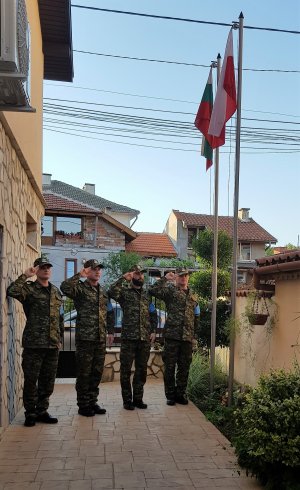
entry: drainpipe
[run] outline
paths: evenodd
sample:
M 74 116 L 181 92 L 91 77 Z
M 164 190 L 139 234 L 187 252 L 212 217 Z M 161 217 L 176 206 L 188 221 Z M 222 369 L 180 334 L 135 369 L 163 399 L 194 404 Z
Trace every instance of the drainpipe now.
M 94 243 L 95 249 L 97 246 L 97 235 L 98 219 L 98 215 L 96 215 L 95 218 L 95 228 Z

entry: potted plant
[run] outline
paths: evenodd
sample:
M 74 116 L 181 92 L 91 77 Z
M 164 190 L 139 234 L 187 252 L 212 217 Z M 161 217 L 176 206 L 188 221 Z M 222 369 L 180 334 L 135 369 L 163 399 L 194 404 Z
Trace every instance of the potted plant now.
M 266 298 L 264 293 L 260 293 L 258 291 L 249 294 L 247 304 L 245 310 L 245 315 L 248 321 L 252 325 L 265 325 L 269 318 L 270 314 Z M 270 298 L 269 301 L 273 301 Z

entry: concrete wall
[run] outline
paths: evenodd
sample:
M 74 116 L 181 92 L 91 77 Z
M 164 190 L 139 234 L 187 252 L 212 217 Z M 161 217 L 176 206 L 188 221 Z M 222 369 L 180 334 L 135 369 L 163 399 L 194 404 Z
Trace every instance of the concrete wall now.
M 131 214 L 126 213 L 122 213 L 107 211 L 107 214 L 114 218 L 116 220 L 129 228 L 131 227 L 131 222 L 133 219 L 133 215 Z
M 251 260 L 253 260 L 257 258 L 260 258 L 265 256 L 265 244 L 261 242 L 257 242 L 259 243 L 251 243 Z
M 254 386 L 261 374 L 269 371 L 274 368 L 292 369 L 296 363 L 300 364 L 300 274 L 297 278 L 295 274 L 286 275 L 281 278 L 277 277 L 275 295 L 272 299 L 278 304 L 278 321 L 272 329 L 268 323 L 262 326 L 258 325 L 253 325 L 251 331 L 243 325 L 243 321 L 237 335 L 235 349 L 235 379 L 241 383 L 246 383 Z M 242 314 L 245 308 L 247 298 L 241 297 L 237 297 L 237 311 L 238 315 Z
M 187 228 L 183 228 L 182 221 L 178 220 L 172 211 L 165 226 L 164 232 L 168 234 L 172 241 L 177 251 L 179 259 L 186 259 L 187 257 L 188 232 Z

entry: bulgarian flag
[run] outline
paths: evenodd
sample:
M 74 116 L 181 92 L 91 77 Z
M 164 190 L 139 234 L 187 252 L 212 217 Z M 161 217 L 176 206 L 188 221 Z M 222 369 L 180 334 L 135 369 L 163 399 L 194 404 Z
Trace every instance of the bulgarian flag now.
M 233 52 L 233 47 L 232 28 L 229 33 L 220 78 L 218 84 L 217 90 L 208 130 L 208 134 L 213 137 L 212 148 L 216 148 L 225 144 L 225 124 L 230 119 L 237 109 L 236 91 Z
M 203 135 L 201 153 L 201 155 L 206 157 L 206 170 L 208 170 L 212 165 L 213 152 L 211 144 L 212 144 L 213 136 L 209 135 L 208 132 L 213 105 L 212 73 L 212 67 L 209 73 L 209 75 L 206 86 L 202 97 L 194 123 L 196 127 Z

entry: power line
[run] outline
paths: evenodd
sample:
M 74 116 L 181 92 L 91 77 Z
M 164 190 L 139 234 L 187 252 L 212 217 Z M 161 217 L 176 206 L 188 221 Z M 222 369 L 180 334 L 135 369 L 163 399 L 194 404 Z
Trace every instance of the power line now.
M 225 23 L 210 21 L 205 21 L 196 19 L 182 18 L 176 17 L 142 13 L 129 11 L 124 11 L 112 9 L 106 9 L 102 8 L 85 6 L 83 5 L 71 4 L 72 8 L 77 8 L 110 13 L 114 13 L 128 15 L 164 20 L 168 20 L 185 22 L 192 23 L 221 26 L 232 27 L 232 23 Z M 274 28 L 264 27 L 248 26 L 244 26 L 245 29 L 260 30 L 266 31 L 286 33 L 293 34 L 300 34 L 300 31 L 289 30 Z
M 134 143 L 122 142 L 114 140 L 111 140 L 103 138 L 99 138 L 74 134 L 73 134 L 69 132 L 58 130 L 56 130 L 52 128 L 45 127 L 45 130 L 53 132 L 58 133 L 89 139 L 93 139 L 98 140 L 109 142 L 116 144 L 122 144 L 132 146 L 144 147 L 151 148 L 167 150 L 179 151 L 190 152 L 194 152 L 199 153 L 199 151 L 190 149 L 175 148 L 167 147 L 163 147 L 151 145 L 138 144 Z M 292 150 L 282 150 L 280 153 L 294 153 L 298 151 Z M 241 153 L 256 154 L 267 154 L 265 153 L 267 152 L 243 152 Z M 268 151 L 267 153 L 278 153 L 279 152 L 277 151 Z M 221 152 L 224 153 L 230 153 L 228 152 Z
M 98 89 L 91 87 L 86 87 L 70 85 L 63 84 L 45 83 L 46 86 L 61 87 L 71 89 L 93 91 L 119 95 L 123 95 L 131 97 L 142 98 L 167 101 L 184 103 L 191 104 L 199 106 L 200 101 L 190 101 L 181 99 L 177 99 L 160 97 L 137 94 L 127 93 L 102 89 Z M 266 111 L 254 110 L 247 109 L 243 108 L 243 112 L 265 113 L 266 114 L 281 115 L 283 116 L 299 118 L 300 116 L 296 115 Z
M 156 109 L 141 107 L 128 106 L 112 104 L 100 103 L 91 102 L 74 100 L 65 99 L 61 99 L 47 98 L 45 96 L 44 100 L 48 100 L 62 102 L 67 102 L 81 104 L 96 106 L 112 107 L 116 108 L 127 109 L 140 110 L 156 112 L 168 113 L 175 114 L 190 115 L 195 116 L 195 112 L 174 111 L 170 110 Z M 291 124 L 300 125 L 300 122 L 289 121 L 279 120 L 266 119 L 252 118 L 243 117 L 242 120 L 257 121 L 274 123 Z M 57 105 L 57 107 L 66 107 L 74 109 L 78 109 L 71 106 L 67 106 Z M 179 122 L 184 123 L 184 120 Z M 51 104 L 48 105 L 51 106 Z
M 181 65 L 195 67 L 209 68 L 210 65 L 199 64 L 195 63 L 183 62 L 167 60 L 152 59 L 146 58 L 135 57 L 103 53 L 94 52 L 74 49 L 73 51 L 78 53 L 98 56 L 109 57 L 120 59 L 126 59 L 135 61 L 152 62 L 167 64 Z M 300 73 L 300 70 L 293 70 L 273 69 L 243 68 L 243 71 L 260 72 L 286 73 Z

